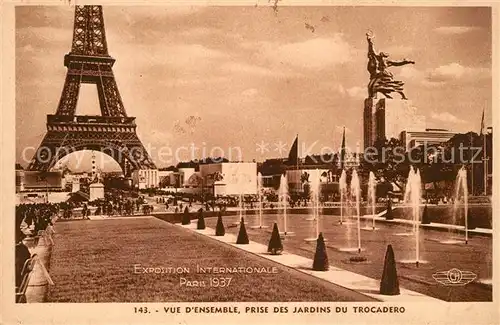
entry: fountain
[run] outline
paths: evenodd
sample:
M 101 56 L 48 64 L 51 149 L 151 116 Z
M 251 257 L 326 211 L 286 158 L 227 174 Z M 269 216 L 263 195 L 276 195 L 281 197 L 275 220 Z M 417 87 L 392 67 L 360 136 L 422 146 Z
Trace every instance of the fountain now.
M 249 228 L 256 229 L 261 229 L 268 228 L 268 226 L 263 225 L 262 196 L 262 174 L 259 172 L 257 176 L 257 185 L 258 205 L 258 225 L 252 226 Z
M 405 204 L 409 204 L 410 200 L 410 196 L 412 180 L 415 174 L 414 173 L 413 167 L 410 167 L 409 175 L 408 176 L 407 181 L 403 198 L 403 203 Z
M 352 173 L 350 188 L 351 200 L 354 199 L 356 215 L 357 215 L 357 248 L 347 247 L 349 248 L 340 248 L 339 251 L 351 252 L 356 251 L 360 254 L 362 249 L 361 246 L 361 237 L 360 214 L 360 197 L 361 193 L 360 188 L 360 181 L 356 170 L 354 169 Z M 350 229 L 348 229 L 348 242 L 350 238 L 349 235 Z
M 465 241 L 458 239 L 453 238 L 446 240 L 440 241 L 440 243 L 447 244 L 458 244 L 463 243 L 468 244 L 468 198 L 467 175 L 467 171 L 463 165 L 458 172 L 456 177 L 455 184 L 455 190 L 453 206 L 453 226 L 457 225 L 457 215 L 460 211 L 460 206 L 463 206 L 463 211 L 465 231 Z M 450 233 L 452 229 L 450 226 Z
M 244 208 L 243 201 L 243 191 L 242 193 L 243 186 L 240 186 L 240 190 L 238 202 L 239 214 L 238 212 L 239 217 L 239 221 L 237 222 L 235 222 L 232 224 L 237 226 L 240 225 L 241 221 L 243 217 Z M 244 221 L 245 225 L 247 224 L 246 220 L 245 222 Z
M 309 190 L 309 198 L 311 201 L 311 209 L 309 214 L 311 215 L 306 218 L 306 221 L 312 221 L 316 220 L 316 210 L 314 206 L 314 198 L 315 188 L 316 186 L 314 182 L 315 175 L 309 175 L 309 179 L 307 183 L 303 186 L 308 186 Z
M 485 250 L 485 254 L 486 268 L 484 268 L 485 273 L 482 274 L 477 281 L 478 282 L 484 285 L 490 286 L 491 288 L 492 284 L 492 247 L 490 244 Z
M 420 215 L 421 193 L 421 178 L 419 169 L 414 170 L 413 167 L 410 167 L 408 178 L 405 190 L 405 199 L 410 203 L 413 219 L 412 226 L 413 232 L 410 232 L 410 234 L 414 234 L 415 238 L 415 259 L 402 260 L 399 262 L 406 264 L 413 264 L 417 267 L 422 263 L 428 263 L 420 259 L 420 249 L 419 245 L 420 239 L 419 231 L 420 227 Z
M 469 243 L 468 242 L 468 197 L 467 176 L 467 172 L 464 166 L 462 167 L 457 175 L 458 180 L 457 182 L 457 188 L 455 194 L 454 207 L 455 212 L 458 208 L 455 202 L 457 202 L 459 197 L 459 192 L 460 186 L 462 189 L 463 197 L 464 215 L 465 237 L 465 244 Z
M 347 225 L 352 224 L 352 222 L 343 220 L 345 207 L 344 206 L 347 200 L 347 189 L 348 191 L 347 184 L 347 175 L 345 170 L 343 169 L 339 180 L 340 200 L 340 225 L 346 224 Z
M 416 251 L 415 263 L 418 268 L 418 266 L 420 257 L 419 248 L 420 236 L 419 238 L 420 220 L 420 215 L 421 193 L 421 180 L 420 171 L 417 167 L 416 173 L 413 179 L 414 183 L 411 190 L 413 214 L 414 218 L 414 229 L 415 233 Z
M 280 233 L 286 236 L 288 235 L 292 235 L 294 233 L 287 231 L 287 203 L 289 195 L 288 192 L 288 185 L 286 176 L 283 174 L 280 179 L 280 184 L 278 193 L 279 197 L 279 201 L 281 202 L 283 211 L 283 229 L 284 231 Z
M 344 223 L 343 222 L 343 206 L 345 193 L 347 188 L 346 177 L 346 173 L 344 169 L 343 168 L 339 182 L 340 198 L 340 224 Z
M 356 208 L 357 220 L 357 224 L 358 246 L 358 251 L 360 254 L 361 250 L 361 242 L 360 221 L 360 193 L 361 195 L 360 186 L 360 182 L 357 173 L 358 172 L 354 169 L 352 174 L 351 187 L 351 192 L 355 197 Z
M 305 220 L 314 221 L 313 231 L 316 234 L 309 238 L 306 238 L 305 241 L 311 242 L 316 241 L 319 235 L 319 221 L 320 215 L 319 210 L 320 188 L 320 174 L 318 170 L 316 169 L 312 176 L 311 183 L 312 205 L 312 213 L 313 217 Z
M 412 222 L 412 229 L 413 230 L 395 234 L 398 236 L 411 236 L 415 235 L 416 228 L 415 223 L 415 205 L 420 205 L 420 199 L 416 200 L 417 203 L 414 203 L 415 199 L 412 195 L 417 195 L 416 192 L 420 193 L 420 189 L 417 190 L 416 185 L 418 183 L 420 183 L 420 180 L 417 181 L 417 175 L 415 171 L 411 165 L 408 173 L 408 177 L 406 181 L 405 192 L 403 198 L 403 202 L 407 208 L 411 208 Z M 418 173 L 419 177 L 420 177 L 420 172 Z
M 375 227 L 376 209 L 375 211 L 376 197 L 376 181 L 374 173 L 371 170 L 369 174 L 368 189 L 368 203 L 370 204 L 371 208 L 372 219 L 372 223 L 371 228 L 368 224 L 362 229 L 365 230 L 371 230 L 373 231 L 377 229 L 379 229 Z

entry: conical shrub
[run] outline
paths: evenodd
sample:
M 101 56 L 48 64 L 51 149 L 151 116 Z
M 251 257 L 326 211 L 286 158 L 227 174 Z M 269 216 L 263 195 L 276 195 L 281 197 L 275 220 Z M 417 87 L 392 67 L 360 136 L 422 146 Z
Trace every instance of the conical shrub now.
M 268 246 L 268 252 L 272 255 L 279 255 L 281 254 L 283 250 L 283 246 L 281 241 L 281 237 L 280 237 L 277 223 L 274 223 L 274 225 L 270 240 Z
M 200 208 L 198 211 L 197 229 L 200 230 L 202 230 L 206 228 L 205 223 L 203 212 L 204 211 Z
M 320 233 L 317 240 L 317 245 L 315 255 L 314 254 L 313 270 L 318 271 L 326 271 L 329 269 L 329 265 L 328 260 L 326 248 L 323 235 L 324 234 Z
M 427 203 L 424 207 L 422 215 L 421 224 L 430 224 L 431 222 L 428 210 L 428 208 Z
M 236 244 L 249 244 L 249 241 L 245 226 L 244 219 L 242 216 L 240 223 L 240 227 L 237 239 Z
M 384 266 L 382 277 L 380 285 L 380 294 L 387 295 L 400 295 L 399 282 L 396 267 L 396 263 L 394 253 L 391 245 L 388 245 L 385 257 Z
M 189 225 L 190 223 L 190 219 L 189 210 L 187 206 L 184 210 L 184 212 L 182 218 L 182 225 Z
M 394 218 L 392 208 L 392 201 L 390 198 L 388 201 L 386 215 L 385 214 L 386 220 L 393 220 Z
M 218 236 L 224 236 L 225 234 L 225 230 L 222 219 L 221 213 L 219 212 L 216 226 L 216 230 L 215 235 Z

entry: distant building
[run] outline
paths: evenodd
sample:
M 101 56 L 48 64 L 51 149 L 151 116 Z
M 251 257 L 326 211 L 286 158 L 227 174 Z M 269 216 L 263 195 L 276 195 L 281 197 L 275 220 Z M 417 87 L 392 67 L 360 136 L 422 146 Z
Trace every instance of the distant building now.
M 263 162 L 258 164 L 258 172 L 260 172 L 262 176 L 262 187 L 273 187 L 277 188 L 280 182 L 280 178 L 287 168 L 295 168 L 295 166 L 286 166 L 286 158 L 274 158 L 272 159 L 268 159 Z
M 177 184 L 173 179 L 172 181 L 173 177 L 172 176 L 178 171 L 176 170 L 160 170 L 158 171 L 159 181 L 159 186 L 160 188 L 169 187 L 174 187 L 175 184 Z
M 411 101 L 396 99 L 380 98 L 382 99 L 366 99 L 364 111 L 364 146 L 365 150 L 374 145 L 378 139 L 384 139 L 399 138 L 404 144 L 407 150 L 424 144 L 433 145 L 445 142 L 451 138 L 457 133 L 444 129 L 433 129 L 425 128 L 426 122 L 425 117 L 418 114 L 416 108 L 412 105 Z
M 159 177 L 157 169 L 139 169 L 132 172 L 132 185 L 137 188 L 141 189 L 152 188 L 157 188 L 159 184 Z
M 23 191 L 24 191 L 24 169 L 20 164 L 16 163 L 15 166 L 15 187 L 16 193 Z
M 195 167 L 175 168 L 176 167 L 165 170 L 158 170 L 159 182 L 159 188 L 189 188 L 193 187 L 189 180 L 197 173 Z
M 117 178 L 124 177 L 124 175 L 122 171 L 111 171 L 109 172 L 101 172 L 103 178 L 106 177 L 113 178 Z
M 363 155 L 359 153 L 352 152 L 346 149 L 343 159 L 343 164 L 341 160 L 339 160 L 337 166 L 340 169 L 342 166 L 345 170 L 346 169 L 356 168 L 360 166 L 360 157 Z
M 415 147 L 426 144 L 429 145 L 434 145 L 442 143 L 447 141 L 453 137 L 457 133 L 442 129 L 427 129 L 424 131 L 402 131 L 400 135 L 400 139 L 405 145 L 407 151 Z
M 64 174 L 64 176 L 65 182 L 70 184 L 71 183 L 83 180 L 87 180 L 90 179 L 90 174 L 86 172 L 70 172 L 72 173 L 68 173 Z
M 221 162 L 223 163 L 203 164 L 199 166 L 199 176 L 202 183 L 201 186 L 208 191 L 213 191 L 214 195 L 242 195 L 257 194 L 257 163 L 253 162 Z
M 196 173 L 196 168 L 192 167 L 181 167 L 183 168 L 178 168 L 179 179 L 178 181 L 180 185 L 180 187 L 196 187 L 195 181 L 192 180 L 197 178 L 196 177 L 194 178 L 193 177 L 197 172 Z
M 311 191 L 311 185 L 317 183 L 319 187 L 322 183 L 327 183 L 329 180 L 329 169 L 299 169 L 297 170 L 286 170 L 286 177 L 288 185 L 288 192 L 291 194 L 301 194 L 305 192 L 307 186 Z M 312 179 L 316 177 L 319 179 Z
M 16 192 L 31 191 L 60 191 L 63 189 L 63 185 L 62 172 L 58 171 L 44 172 L 36 171 L 32 171 L 16 170 L 15 174 L 16 174 L 15 180 L 16 188 Z

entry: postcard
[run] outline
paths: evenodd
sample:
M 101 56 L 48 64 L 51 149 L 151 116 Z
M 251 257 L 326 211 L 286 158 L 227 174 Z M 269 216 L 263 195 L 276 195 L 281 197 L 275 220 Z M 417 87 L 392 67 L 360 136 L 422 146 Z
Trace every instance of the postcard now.
M 2 94 L 2 248 L 3 264 L 2 324 L 216 323 L 421 324 L 498 324 L 498 259 L 492 247 L 497 246 L 498 183 L 493 154 L 497 147 L 492 131 L 498 120 L 498 3 L 337 3 L 333 2 L 297 3 L 278 0 L 236 3 L 144 3 L 15 2 L 2 4 Z

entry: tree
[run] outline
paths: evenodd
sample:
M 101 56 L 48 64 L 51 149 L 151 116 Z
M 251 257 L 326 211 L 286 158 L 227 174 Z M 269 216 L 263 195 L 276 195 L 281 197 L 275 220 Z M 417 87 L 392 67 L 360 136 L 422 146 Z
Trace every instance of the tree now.
M 390 140 L 384 139 L 379 139 L 375 141 L 374 146 L 361 157 L 360 166 L 361 179 L 368 179 L 368 175 L 370 171 L 373 171 L 376 177 L 380 179 L 382 177 L 388 181 L 395 184 L 402 190 L 404 190 L 404 186 L 409 170 L 409 161 L 406 155 L 406 148 L 404 143 L 400 139 L 391 138 Z
M 268 252 L 272 255 L 279 255 L 281 254 L 283 250 L 283 246 L 281 241 L 281 237 L 280 237 L 278 228 L 277 223 L 274 223 L 274 225 L 270 240 L 268 246 Z
M 391 183 L 384 179 L 382 180 L 376 184 L 376 196 L 377 198 L 386 197 L 392 192 L 393 188 Z
M 244 219 L 242 216 L 240 223 L 240 227 L 237 239 L 236 244 L 249 244 L 249 239 L 246 230 L 244 220 Z
M 486 153 L 486 158 L 490 158 L 488 165 L 488 169 L 492 168 L 491 151 L 491 134 L 478 135 L 475 131 L 462 134 L 457 134 L 444 143 L 444 161 L 450 166 L 451 173 L 450 177 L 453 181 L 459 169 L 465 165 L 468 171 L 468 182 L 469 192 L 473 195 L 476 193 L 481 193 L 484 188 L 484 171 L 483 154 Z M 483 152 L 484 143 L 487 149 Z M 472 183 L 474 184 L 474 188 L 472 188 Z M 475 180 L 472 182 L 472 177 Z
M 380 294 L 387 295 L 400 295 L 399 282 L 397 272 L 395 259 L 393 250 L 391 245 L 388 245 L 385 257 L 383 272 L 381 281 L 380 286 Z
M 190 223 L 190 216 L 188 207 L 186 206 L 184 210 L 184 212 L 182 218 L 182 225 L 189 225 Z
M 313 266 L 313 270 L 318 271 L 327 271 L 329 268 L 327 253 L 323 235 L 321 231 L 318 237 L 316 249 L 316 251 L 314 257 Z
M 216 230 L 215 235 L 218 236 L 224 236 L 225 234 L 225 229 L 223 224 L 222 217 L 220 212 L 219 210 L 218 217 L 216 226 Z
M 198 215 L 197 228 L 198 230 L 202 230 L 206 228 L 205 223 L 203 212 L 202 208 L 201 207 L 198 211 Z

